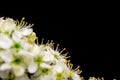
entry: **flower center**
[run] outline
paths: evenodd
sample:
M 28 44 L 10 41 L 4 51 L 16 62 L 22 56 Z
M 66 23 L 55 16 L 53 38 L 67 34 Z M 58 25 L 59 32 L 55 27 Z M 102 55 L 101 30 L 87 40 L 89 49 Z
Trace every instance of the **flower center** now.
M 13 48 L 14 48 L 18 51 L 22 48 L 21 44 L 17 42 L 15 42 L 12 47 Z
M 42 68 L 41 71 L 41 75 L 48 74 L 50 70 L 47 68 Z
M 13 55 L 13 59 L 12 63 L 16 64 L 17 65 L 21 64 L 23 60 L 24 59 L 20 56 Z
M 60 72 L 57 72 L 56 75 L 56 80 L 62 80 L 63 76 L 64 75 Z
M 36 56 L 34 59 L 35 62 L 39 64 L 41 64 L 43 61 L 43 57 L 41 56 Z

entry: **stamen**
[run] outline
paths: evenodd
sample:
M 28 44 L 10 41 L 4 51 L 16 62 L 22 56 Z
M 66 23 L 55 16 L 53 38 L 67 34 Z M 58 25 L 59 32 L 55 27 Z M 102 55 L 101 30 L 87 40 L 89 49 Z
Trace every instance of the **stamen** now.
M 72 56 L 67 56 L 69 52 L 68 52 L 64 54 L 61 54 L 61 56 L 65 59 L 70 58 Z
M 44 40 L 44 38 L 42 38 L 41 45 L 43 44 Z
M 50 40 L 48 40 L 46 44 L 46 46 L 50 46 L 49 45 Z
M 76 67 L 75 71 L 79 69 L 80 67 L 81 66 L 77 66 L 77 69 Z
M 24 22 L 24 18 L 25 20 L 24 16 L 21 20 L 20 24 L 21 26 Z
M 58 50 L 59 44 L 57 44 L 56 49 L 57 52 Z
M 64 48 L 64 49 L 59 52 L 62 53 L 63 53 L 64 50 L 65 52 L 66 48 Z
M 54 49 L 54 44 L 56 44 L 52 41 L 54 40 L 51 40 L 50 45 L 51 48 Z
M 39 44 L 38 37 L 36 37 L 36 40 L 38 46 Z
M 17 19 L 15 23 L 17 24 L 18 28 L 19 29 L 23 29 L 21 28 L 26 27 L 29 28 L 31 27 L 35 24 L 28 24 L 28 22 L 23 21 L 26 19 L 23 17 L 20 22 L 19 22 Z

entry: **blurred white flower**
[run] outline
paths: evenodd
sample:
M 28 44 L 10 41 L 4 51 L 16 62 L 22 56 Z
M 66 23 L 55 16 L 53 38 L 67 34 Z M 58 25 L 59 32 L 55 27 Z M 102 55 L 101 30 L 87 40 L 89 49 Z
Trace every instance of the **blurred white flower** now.
M 8 49 L 12 46 L 13 42 L 8 35 L 0 33 L 0 48 L 7 49 Z
M 5 21 L 3 18 L 0 18 L 0 32 L 2 32 L 6 34 L 8 34 L 12 32 L 16 27 L 15 21 L 13 19 L 9 18 L 8 17 Z

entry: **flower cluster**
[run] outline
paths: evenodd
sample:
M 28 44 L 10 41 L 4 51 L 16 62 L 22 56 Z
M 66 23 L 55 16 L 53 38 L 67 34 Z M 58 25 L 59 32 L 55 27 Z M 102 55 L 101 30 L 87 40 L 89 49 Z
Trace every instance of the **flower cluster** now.
M 53 41 L 51 41 L 45 44 L 41 43 L 41 44 L 38 43 L 38 39 L 35 33 L 31 27 L 34 25 L 32 24 L 26 24 L 28 23 L 24 21 L 24 18 L 22 18 L 22 20 L 20 22 L 16 20 L 16 21 L 11 18 L 6 18 L 2 17 L 1 19 L 0 17 L 0 78 L 3 80 L 83 80 L 83 77 L 80 76 L 81 70 L 79 70 L 79 65 L 76 69 L 72 69 L 73 64 L 72 64 L 69 62 L 71 61 L 66 59 L 68 58 L 66 54 L 61 54 L 64 49 L 61 51 L 58 50 L 58 45 L 54 50 Z M 96 80 L 96 78 L 90 78 L 90 80 Z

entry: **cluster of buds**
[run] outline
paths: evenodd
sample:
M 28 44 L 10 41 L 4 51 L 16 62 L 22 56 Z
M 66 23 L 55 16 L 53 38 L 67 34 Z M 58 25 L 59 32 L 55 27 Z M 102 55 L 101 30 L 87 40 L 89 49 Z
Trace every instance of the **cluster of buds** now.
M 18 20 L 14 20 L 11 18 L 7 18 L 1 17 L 0 20 L 0 78 L 3 80 L 83 80 L 83 77 L 80 76 L 81 70 L 80 71 L 79 66 L 75 69 L 71 69 L 73 68 L 73 64 L 70 63 L 70 60 L 68 60 L 67 52 L 66 54 L 62 54 L 62 53 L 64 49 L 60 51 L 58 48 L 58 45 L 54 50 L 54 45 L 53 41 L 48 41 L 45 45 L 43 42 L 40 44 L 39 45 L 38 38 L 32 28 L 33 24 L 28 24 L 28 23 L 24 21 L 24 17 L 20 22 Z M 91 78 L 88 80 L 98 80 L 95 78 Z

